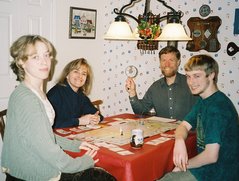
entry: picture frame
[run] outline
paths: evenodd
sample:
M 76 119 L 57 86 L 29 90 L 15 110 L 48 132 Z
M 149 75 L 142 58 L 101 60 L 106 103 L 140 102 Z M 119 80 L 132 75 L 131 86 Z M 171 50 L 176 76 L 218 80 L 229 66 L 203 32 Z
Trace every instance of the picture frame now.
M 83 39 L 95 39 L 96 37 L 96 23 L 97 11 L 94 9 L 90 9 L 75 7 L 70 7 L 70 11 L 69 28 L 69 38 L 74 39 L 74 38 Z

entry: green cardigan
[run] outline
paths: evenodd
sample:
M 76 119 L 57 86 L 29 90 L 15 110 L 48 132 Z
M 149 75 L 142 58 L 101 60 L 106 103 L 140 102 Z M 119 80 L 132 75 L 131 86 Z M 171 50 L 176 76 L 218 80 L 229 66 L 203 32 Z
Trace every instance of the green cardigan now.
M 75 173 L 89 168 L 94 166 L 94 160 L 89 156 L 85 155 L 74 159 L 65 153 L 62 149 L 67 149 L 73 151 L 79 151 L 79 146 L 81 142 L 74 140 L 75 141 L 67 140 L 62 140 L 65 138 L 55 137 L 43 104 L 39 98 L 28 88 L 22 82 L 14 91 L 10 97 L 9 101 L 3 145 L 2 154 L 2 168 L 7 168 L 6 172 L 15 177 L 30 181 L 48 180 L 59 175 L 60 172 L 67 173 Z

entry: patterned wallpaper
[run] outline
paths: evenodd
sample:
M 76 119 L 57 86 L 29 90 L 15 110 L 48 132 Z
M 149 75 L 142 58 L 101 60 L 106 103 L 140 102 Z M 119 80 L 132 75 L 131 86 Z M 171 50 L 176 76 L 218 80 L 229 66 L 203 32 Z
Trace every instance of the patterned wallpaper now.
M 127 77 L 125 73 L 126 66 L 133 65 L 138 68 L 138 74 L 135 80 L 137 87 L 138 96 L 141 98 L 152 83 L 162 76 L 159 67 L 158 54 L 159 50 L 156 51 L 149 54 L 142 54 L 136 47 L 137 42 L 133 41 L 114 41 L 104 40 L 104 55 L 101 60 L 103 67 L 102 74 L 104 77 L 102 84 L 102 99 L 104 100 L 104 104 L 102 107 L 102 113 L 107 116 L 128 112 L 132 112 L 127 93 L 125 89 L 125 81 Z M 239 112 L 239 52 L 233 56 L 228 56 L 226 50 L 229 42 L 235 42 L 239 47 L 239 35 L 233 35 L 233 27 L 235 15 L 235 9 L 239 7 L 239 0 L 187 0 L 182 1 L 174 0 L 166 0 L 166 2 L 176 10 L 181 10 L 184 14 L 182 21 L 188 34 L 190 31 L 186 21 L 191 17 L 198 17 L 202 18 L 199 13 L 199 8 L 204 4 L 210 5 L 211 11 L 210 16 L 220 16 L 222 23 L 218 30 L 218 39 L 221 45 L 221 49 L 216 52 L 208 52 L 204 50 L 193 52 L 186 50 L 186 42 L 178 42 L 178 48 L 182 54 L 181 61 L 180 72 L 184 73 L 183 68 L 182 68 L 185 62 L 190 56 L 202 53 L 210 54 L 212 56 L 218 61 L 220 70 L 219 75 L 219 80 L 218 85 L 220 90 L 224 92 L 233 102 Z M 104 28 L 106 32 L 110 24 L 116 16 L 113 12 L 114 7 L 120 8 L 131 1 L 127 0 L 105 0 L 105 15 Z M 166 15 L 168 10 L 162 4 L 155 0 L 151 0 L 151 9 L 154 14 Z M 143 13 L 144 9 L 144 1 L 142 0 L 136 2 L 134 6 L 128 9 L 127 12 L 137 17 L 138 15 Z M 166 42 L 159 42 L 159 49 L 167 45 Z M 137 26 L 133 20 L 128 19 L 135 27 Z

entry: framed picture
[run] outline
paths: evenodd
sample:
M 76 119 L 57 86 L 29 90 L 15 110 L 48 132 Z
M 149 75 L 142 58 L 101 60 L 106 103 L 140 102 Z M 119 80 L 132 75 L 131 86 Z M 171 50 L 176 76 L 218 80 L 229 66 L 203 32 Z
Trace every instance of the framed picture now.
M 70 12 L 69 31 L 69 38 L 78 38 L 91 39 L 95 39 L 96 35 L 96 23 L 97 11 L 92 9 L 79 8 L 75 7 L 70 7 Z

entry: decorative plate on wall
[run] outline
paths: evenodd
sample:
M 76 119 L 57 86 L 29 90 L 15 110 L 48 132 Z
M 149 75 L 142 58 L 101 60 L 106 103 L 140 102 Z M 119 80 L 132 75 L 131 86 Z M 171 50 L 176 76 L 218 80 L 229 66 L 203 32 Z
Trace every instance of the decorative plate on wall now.
M 210 6 L 209 6 L 205 4 L 201 6 L 199 10 L 199 14 L 203 17 L 205 17 L 209 15 L 211 11 L 211 10 Z

